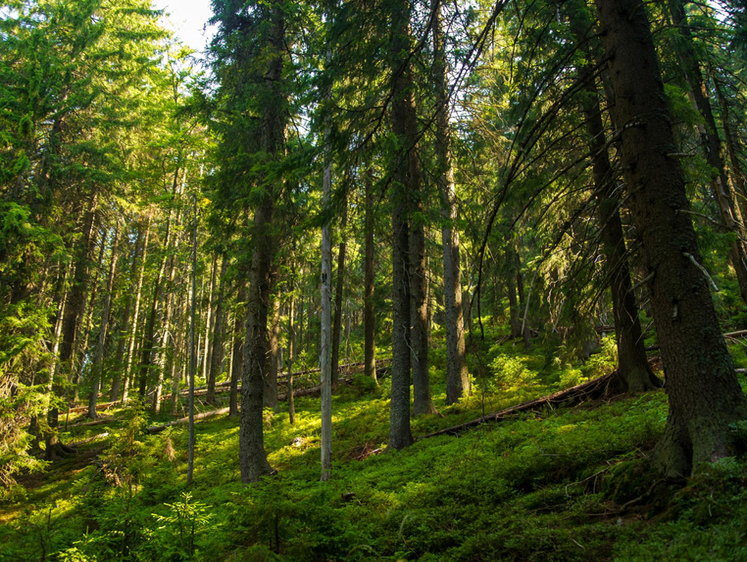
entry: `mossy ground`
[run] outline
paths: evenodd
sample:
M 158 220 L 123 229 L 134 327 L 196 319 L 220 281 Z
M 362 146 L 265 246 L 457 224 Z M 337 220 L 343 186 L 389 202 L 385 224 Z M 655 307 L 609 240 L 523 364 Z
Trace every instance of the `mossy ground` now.
M 384 453 L 388 429 L 388 380 L 378 387 L 361 378 L 334 396 L 334 467 L 332 481 L 320 483 L 318 398 L 297 399 L 297 423 L 290 426 L 286 412 L 266 412 L 266 447 L 270 463 L 279 473 L 256 486 L 241 486 L 238 467 L 238 421 L 225 417 L 198 424 L 194 486 L 186 488 L 186 427 L 181 427 L 150 437 L 141 429 L 153 420 L 134 411 L 122 422 L 82 429 L 63 437 L 72 442 L 107 431 L 110 435 L 80 446 L 78 455 L 51 465 L 46 473 L 26 476 L 0 503 L 0 561 L 56 560 L 80 561 L 138 560 L 283 561 L 370 560 L 473 561 L 747 561 L 747 460 L 735 457 L 700 468 L 684 487 L 673 488 L 648 467 L 648 457 L 666 422 L 666 396 L 663 391 L 519 415 L 515 420 L 480 426 L 457 437 L 443 436 L 420 440 L 404 451 Z M 537 345 L 532 354 L 522 354 L 509 342 L 472 355 L 472 372 L 477 374 L 474 394 L 458 404 L 445 407 L 442 351 L 433 352 L 434 400 L 442 415 L 413 420 L 413 435 L 420 436 L 547 393 L 569 382 L 578 382 L 612 365 L 608 355 L 582 366 L 562 356 L 565 350 Z M 491 369 L 498 359 L 516 375 L 497 377 Z M 743 347 L 734 349 L 736 363 L 745 364 Z

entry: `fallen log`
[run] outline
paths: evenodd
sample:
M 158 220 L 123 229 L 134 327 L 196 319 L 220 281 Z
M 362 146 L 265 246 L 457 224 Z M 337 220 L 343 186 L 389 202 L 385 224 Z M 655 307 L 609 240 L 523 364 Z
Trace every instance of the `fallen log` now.
M 418 440 L 443 435 L 452 435 L 457 436 L 460 432 L 488 422 L 499 422 L 522 412 L 536 410 L 542 407 L 556 405 L 573 400 L 590 396 L 599 391 L 603 392 L 616 374 L 617 370 L 613 372 L 588 382 L 508 408 L 462 424 L 444 429 L 419 437 Z
M 65 429 L 93 426 L 104 424 L 113 421 L 118 421 L 124 418 L 120 418 L 112 416 L 105 416 L 103 417 L 99 417 L 95 420 L 86 422 L 81 422 L 65 426 Z
M 148 427 L 147 432 L 151 434 L 155 434 L 175 425 L 185 424 L 189 422 L 189 416 L 187 416 L 167 423 Z M 199 413 L 194 415 L 194 420 L 196 421 L 228 413 L 230 410 L 229 406 L 212 411 Z

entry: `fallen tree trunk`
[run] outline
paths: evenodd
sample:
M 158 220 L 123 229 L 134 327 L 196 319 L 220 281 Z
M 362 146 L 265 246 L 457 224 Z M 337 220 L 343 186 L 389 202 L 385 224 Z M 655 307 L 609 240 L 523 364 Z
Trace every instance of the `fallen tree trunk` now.
M 175 425 L 185 424 L 189 422 L 189 417 L 187 416 L 164 424 L 151 426 L 147 428 L 147 432 L 151 434 L 155 434 Z M 227 407 L 194 415 L 194 420 L 196 421 L 220 415 L 228 413 L 230 408 Z
M 502 421 L 522 412 L 537 410 L 542 407 L 556 405 L 574 400 L 605 394 L 608 385 L 612 382 L 617 373 L 616 369 L 611 373 L 579 385 L 496 412 L 466 423 L 444 429 L 419 437 L 418 440 L 443 435 L 457 435 L 463 431 L 488 422 L 497 422 Z

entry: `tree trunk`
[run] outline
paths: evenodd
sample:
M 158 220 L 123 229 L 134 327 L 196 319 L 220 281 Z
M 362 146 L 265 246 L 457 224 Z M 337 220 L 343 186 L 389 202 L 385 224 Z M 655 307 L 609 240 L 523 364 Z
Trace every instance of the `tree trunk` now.
M 513 248 L 509 245 L 506 250 L 506 262 L 508 265 L 508 272 L 506 276 L 506 285 L 509 303 L 510 327 L 512 340 L 521 336 L 521 322 L 519 304 L 517 297 L 517 284 L 516 286 L 517 277 L 513 265 L 515 262 Z
M 371 171 L 369 168 L 365 177 L 365 198 L 366 202 L 365 215 L 365 235 L 364 294 L 364 371 L 366 376 L 377 380 L 375 360 L 375 321 L 373 301 L 375 277 L 374 268 L 374 224 L 373 191 Z
M 649 367 L 637 306 L 630 277 L 624 233 L 619 211 L 622 199 L 616 176 L 610 163 L 593 67 L 590 63 L 579 68 L 579 74 L 585 81 L 581 105 L 585 117 L 592 157 L 593 175 L 597 208 L 601 231 L 600 236 L 606 260 L 606 275 L 609 280 L 612 302 L 618 354 L 617 379 L 625 391 L 637 392 L 659 388 L 662 384 Z M 586 30 L 592 26 L 586 11 L 570 13 L 571 26 L 577 42 L 584 44 Z M 593 56 L 588 47 L 584 50 L 587 61 L 593 61 Z
M 224 280 L 226 276 L 229 259 L 228 260 L 224 251 L 221 257 L 220 277 L 214 315 L 213 340 L 213 348 L 209 375 L 207 383 L 207 394 L 206 399 L 209 404 L 216 404 L 215 387 L 217 377 L 224 359 L 223 340 L 223 309 L 224 287 Z
M 241 328 L 245 323 L 245 312 L 244 305 L 246 298 L 246 287 L 244 281 L 239 278 L 239 283 L 236 308 L 234 312 L 233 349 L 232 369 L 230 382 L 229 413 L 230 417 L 239 417 L 238 398 L 238 382 L 240 374 L 243 372 L 243 354 L 244 340 Z
M 242 396 L 239 451 L 242 483 L 253 483 L 271 472 L 264 449 L 263 434 L 263 411 L 264 377 L 267 366 L 267 321 L 271 284 L 271 271 L 276 242 L 272 232 L 274 201 L 280 190 L 267 180 L 263 188 L 268 192 L 259 195 L 255 210 L 252 260 L 247 308 L 246 339 L 242 383 Z M 279 1 L 273 1 L 258 7 L 267 22 L 266 52 L 267 68 L 263 82 L 267 90 L 263 94 L 269 102 L 265 104 L 260 127 L 260 148 L 270 159 L 282 156 L 286 121 L 285 108 L 285 94 L 282 90 L 283 55 L 285 51 L 283 10 Z
M 97 400 L 99 391 L 106 339 L 111 306 L 112 296 L 116 267 L 118 256 L 119 224 L 116 224 L 111 245 L 111 254 L 110 265 L 106 289 L 99 327 L 99 333 L 95 356 L 92 363 L 91 370 L 92 387 L 89 399 L 88 413 L 88 417 L 95 420 L 97 416 L 96 410 Z
M 451 137 L 448 120 L 449 116 L 449 104 L 446 73 L 447 69 L 440 5 L 434 8 L 434 27 L 433 31 L 434 49 L 434 78 L 436 94 L 436 145 L 438 168 L 437 182 L 441 195 L 443 224 L 442 229 L 442 239 L 444 272 L 443 276 L 446 342 L 447 351 L 446 404 L 456 403 L 462 396 L 470 391 L 470 384 L 465 353 L 464 323 L 462 305 L 459 234 L 455 224 L 458 218 L 451 152 Z
M 733 453 L 736 439 L 728 424 L 747 418 L 747 404 L 736 377 L 715 313 L 690 217 L 685 211 L 689 210 L 684 178 L 678 159 L 667 155 L 677 153 L 671 126 L 671 119 L 645 9 L 637 0 L 596 0 L 605 49 L 609 57 L 610 78 L 615 97 L 615 120 L 620 130 L 622 149 L 621 158 L 631 204 L 631 213 L 642 244 L 642 251 L 650 281 L 651 300 L 667 381 L 669 412 L 665 433 L 655 449 L 655 460 L 669 476 L 687 476 L 698 463 L 712 461 Z
M 287 390 L 286 394 L 288 403 L 289 423 L 294 425 L 295 421 L 295 410 L 294 397 L 293 365 L 294 343 L 295 336 L 294 329 L 294 311 L 293 282 L 291 278 L 290 299 L 288 306 L 288 322 L 287 345 Z
M 402 151 L 396 160 L 391 193 L 393 211 L 392 220 L 393 318 L 392 341 L 392 367 L 389 448 L 400 449 L 411 445 L 413 440 L 410 428 L 410 382 L 411 350 L 410 325 L 415 314 L 411 316 L 411 285 L 408 278 L 411 270 L 409 260 L 410 250 L 408 214 L 410 191 L 419 192 L 420 170 L 415 148 L 418 130 L 413 95 L 413 79 L 408 57 L 411 41 L 409 23 L 410 14 L 409 3 L 405 0 L 401 0 L 392 4 L 391 23 L 390 65 L 392 72 L 392 127 Z
M 212 336 L 213 332 L 215 318 L 214 311 L 214 301 L 213 297 L 215 290 L 217 278 L 217 269 L 218 255 L 216 254 L 212 262 L 210 282 L 207 299 L 205 306 L 207 313 L 207 317 L 205 323 L 204 344 L 202 352 L 202 378 L 207 381 L 209 374 L 209 370 L 211 362 L 211 356 L 213 340 Z
M 270 327 L 268 341 L 269 348 L 268 355 L 268 364 L 265 376 L 264 403 L 265 407 L 273 408 L 277 408 L 278 402 L 278 382 L 279 363 L 282 361 L 280 356 L 282 351 L 279 347 L 281 307 L 279 294 L 272 299 L 272 316 L 270 322 Z
M 335 304 L 332 335 L 331 370 L 332 384 L 333 390 L 337 388 L 339 377 L 339 361 L 342 325 L 342 307 L 344 287 L 346 249 L 346 237 L 345 230 L 347 222 L 347 199 L 343 203 L 343 208 L 340 227 L 340 238 L 338 254 L 337 274 L 335 296 Z
M 153 212 L 150 209 L 146 220 L 144 241 L 140 260 L 136 268 L 133 262 L 133 271 L 136 279 L 135 290 L 135 303 L 132 320 L 132 324 L 129 341 L 129 349 L 124 377 L 124 386 L 122 396 L 122 401 L 125 405 L 128 400 L 128 393 L 130 381 L 133 374 L 132 370 L 133 360 L 136 348 L 138 324 L 140 313 L 140 309 L 145 265 L 147 254 L 152 216 Z
M 690 87 L 691 98 L 696 110 L 704 117 L 704 125 L 700 125 L 699 129 L 706 160 L 711 170 L 711 188 L 719 209 L 722 222 L 726 229 L 738 233 L 742 238 L 745 234 L 742 222 L 741 209 L 735 204 L 728 180 L 722 156 L 721 145 L 715 120 L 700 66 L 693 45 L 693 39 L 685 11 L 681 0 L 669 0 L 675 26 L 682 38 L 680 45 L 680 56 L 685 76 Z M 730 249 L 731 262 L 736 274 L 742 300 L 747 304 L 747 254 L 744 243 L 738 236 L 731 242 Z

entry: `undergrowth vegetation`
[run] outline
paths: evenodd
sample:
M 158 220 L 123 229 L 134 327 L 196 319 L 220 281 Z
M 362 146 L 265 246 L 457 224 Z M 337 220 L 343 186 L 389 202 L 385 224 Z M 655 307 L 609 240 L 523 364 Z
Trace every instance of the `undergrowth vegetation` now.
M 291 425 L 285 412 L 266 410 L 265 431 L 269 463 L 279 472 L 256 486 L 241 486 L 237 459 L 238 420 L 225 417 L 197 424 L 195 485 L 186 488 L 186 426 L 178 426 L 153 436 L 143 430 L 153 420 L 136 404 L 105 429 L 100 426 L 76 428 L 62 437 L 80 443 L 77 456 L 53 463 L 44 474 L 30 474 L 5 493 L 0 508 L 0 561 L 55 560 L 72 562 L 221 560 L 230 561 L 416 560 L 425 561 L 738 561 L 747 559 L 747 461 L 733 457 L 700 468 L 684 486 L 665 482 L 649 465 L 650 452 L 664 428 L 667 413 L 666 394 L 661 391 L 526 413 L 504 422 L 482 424 L 455 437 L 446 435 L 420 440 L 403 451 L 385 452 L 389 418 L 387 378 L 378 386 L 361 377 L 334 395 L 334 460 L 332 481 L 319 483 L 320 424 L 316 397 L 296 399 L 297 422 Z M 474 393 L 456 405 L 445 407 L 442 350 L 434 352 L 434 400 L 442 415 L 414 419 L 412 432 L 417 437 L 609 372 L 615 363 L 614 346 L 607 342 L 585 363 L 573 359 L 572 353 L 546 342 L 523 354 L 513 342 L 503 342 L 471 353 Z M 739 366 L 746 360 L 743 346 L 731 350 Z

